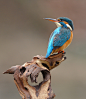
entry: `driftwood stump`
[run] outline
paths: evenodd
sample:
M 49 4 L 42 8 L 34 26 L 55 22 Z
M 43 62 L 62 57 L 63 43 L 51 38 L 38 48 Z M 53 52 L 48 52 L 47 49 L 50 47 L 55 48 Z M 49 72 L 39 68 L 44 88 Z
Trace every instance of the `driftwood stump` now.
M 47 58 L 46 58 L 42 56 L 36 55 L 38 56 L 33 57 L 32 61 L 24 63 L 23 65 L 19 65 L 13 66 L 9 69 L 4 72 L 4 74 L 8 73 L 11 74 L 15 74 L 13 75 L 14 77 L 14 81 L 22 98 L 23 99 L 52 99 L 56 96 L 55 95 L 52 90 L 51 85 L 51 77 L 50 70 L 56 67 L 63 61 L 67 58 L 65 56 L 64 58 L 64 53 L 61 52 L 61 53 L 53 55 Z M 36 84 L 38 76 L 40 72 L 42 73 L 43 77 L 43 81 L 39 83 L 39 84 L 35 86 L 31 86 L 28 81 L 28 77 L 30 77 L 31 82 L 35 82 Z

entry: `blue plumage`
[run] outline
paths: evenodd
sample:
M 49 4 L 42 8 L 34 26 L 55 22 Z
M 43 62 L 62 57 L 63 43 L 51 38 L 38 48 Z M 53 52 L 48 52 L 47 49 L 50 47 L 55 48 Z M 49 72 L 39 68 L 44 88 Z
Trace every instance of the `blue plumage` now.
M 63 21 L 69 22 L 68 23 L 72 28 L 73 31 L 74 29 L 73 21 L 66 17 L 59 17 L 58 19 L 57 17 L 57 21 L 59 18 L 62 22 Z
M 61 47 L 70 37 L 71 33 L 69 29 L 60 27 L 59 27 L 55 29 L 51 35 L 49 41 L 47 51 L 46 58 L 50 55 L 54 48 L 55 49 Z
M 60 33 L 55 35 L 55 39 L 53 41 L 53 46 L 58 46 L 56 47 L 60 46 L 59 47 L 63 45 L 68 39 L 69 41 L 69 39 L 71 35 L 71 33 L 69 29 L 61 28 L 60 31 Z
M 67 47 L 70 43 L 72 39 L 67 43 L 69 44 L 65 43 L 71 38 L 71 31 L 75 28 L 73 26 L 73 22 L 69 19 L 65 17 L 59 17 L 61 18 L 56 19 L 58 20 L 50 18 L 45 18 L 45 19 L 56 23 L 57 27 L 50 36 L 47 50 L 46 58 L 50 56 L 52 52 L 52 54 L 55 52 L 60 51 L 60 48 L 62 50 Z M 68 45 L 63 45 L 66 44 Z M 63 48 L 61 47 L 64 46 Z
M 60 33 L 60 31 L 61 27 L 58 27 L 58 29 L 57 27 L 51 35 L 49 39 L 49 41 L 47 51 L 46 58 L 50 55 L 54 47 L 53 44 L 53 42 L 55 35 Z

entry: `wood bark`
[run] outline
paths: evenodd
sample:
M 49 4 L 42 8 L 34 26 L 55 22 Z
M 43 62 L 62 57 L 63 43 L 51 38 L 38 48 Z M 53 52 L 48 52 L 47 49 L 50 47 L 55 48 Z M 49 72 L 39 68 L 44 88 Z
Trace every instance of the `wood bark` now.
M 64 58 L 64 53 L 60 52 L 62 53 L 51 55 L 50 57 L 46 58 L 42 56 L 36 55 L 38 56 L 34 56 L 32 60 L 29 62 L 24 63 L 23 65 L 19 65 L 13 66 L 4 72 L 4 74 L 9 73 L 9 74 L 13 74 L 15 84 L 16 84 L 18 90 L 20 95 L 21 95 L 22 99 L 52 99 L 56 96 L 55 95 L 52 90 L 51 85 L 51 77 L 50 70 L 56 67 L 63 61 L 67 58 L 65 56 Z M 39 75 L 40 71 L 42 73 L 43 77 L 43 81 L 41 81 L 38 85 L 32 86 L 30 85 L 28 81 L 28 77 L 30 77 L 31 82 L 33 82 L 37 83 L 37 79 Z

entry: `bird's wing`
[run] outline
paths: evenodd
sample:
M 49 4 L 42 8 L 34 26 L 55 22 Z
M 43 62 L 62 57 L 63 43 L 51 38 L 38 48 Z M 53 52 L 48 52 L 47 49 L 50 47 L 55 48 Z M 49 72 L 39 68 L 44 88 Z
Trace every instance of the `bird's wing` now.
M 50 36 L 49 41 L 50 42 L 56 34 L 59 34 L 61 27 L 56 28 L 53 32 L 52 32 Z
M 69 29 L 63 28 L 60 30 L 60 33 L 55 35 L 54 37 L 53 44 L 54 47 L 59 47 L 63 45 L 68 39 L 69 41 L 69 39 L 71 35 L 71 31 Z

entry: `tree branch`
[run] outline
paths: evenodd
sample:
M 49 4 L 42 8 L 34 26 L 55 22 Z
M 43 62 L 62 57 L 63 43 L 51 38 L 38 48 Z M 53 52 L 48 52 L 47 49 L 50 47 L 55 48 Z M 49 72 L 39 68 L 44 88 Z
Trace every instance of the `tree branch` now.
M 19 65 L 13 66 L 9 69 L 4 72 L 4 74 L 8 73 L 11 74 L 15 74 L 13 75 L 14 77 L 14 81 L 20 94 L 22 98 L 23 99 L 52 99 L 56 96 L 55 95 L 52 90 L 51 85 L 51 77 L 50 70 L 56 67 L 63 61 L 67 58 L 65 56 L 64 58 L 64 53 L 61 52 L 61 53 L 53 55 L 47 58 L 46 58 L 42 56 L 36 55 L 38 56 L 33 57 L 33 59 L 29 62 L 24 63 L 23 65 Z M 35 86 L 31 86 L 28 81 L 28 77 L 30 77 L 31 82 L 33 82 L 37 83 L 37 79 L 39 75 L 40 71 L 42 73 L 43 77 L 43 81 L 39 83 L 39 84 Z

